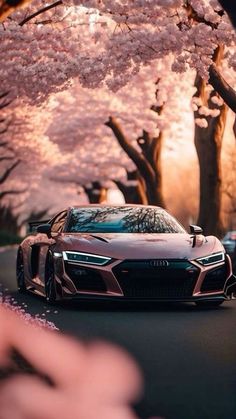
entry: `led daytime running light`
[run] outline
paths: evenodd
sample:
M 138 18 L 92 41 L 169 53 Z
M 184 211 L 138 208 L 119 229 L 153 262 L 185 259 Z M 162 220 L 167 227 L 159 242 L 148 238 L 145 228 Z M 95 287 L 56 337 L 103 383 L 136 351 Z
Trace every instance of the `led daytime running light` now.
M 58 252 L 54 252 L 53 255 L 55 258 L 59 258 L 63 256 L 62 253 Z
M 86 253 L 78 252 L 67 251 L 63 252 L 63 259 L 70 263 L 80 263 L 94 265 L 99 265 L 101 266 L 107 264 L 111 259 L 111 258 L 103 256 Z
M 222 252 L 218 253 L 216 253 L 211 255 L 196 259 L 197 262 L 204 266 L 206 266 L 216 264 L 224 261 L 225 259 L 225 254 Z

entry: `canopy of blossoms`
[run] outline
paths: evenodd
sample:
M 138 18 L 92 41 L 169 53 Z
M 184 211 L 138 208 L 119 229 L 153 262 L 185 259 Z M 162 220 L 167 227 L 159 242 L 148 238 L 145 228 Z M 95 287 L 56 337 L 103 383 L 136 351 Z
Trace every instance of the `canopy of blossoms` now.
M 163 153 L 167 170 L 170 166 L 177 167 L 172 162 L 177 160 L 179 152 L 188 154 L 188 162 L 196 158 L 192 142 L 193 122 L 193 116 L 191 108 L 191 99 L 194 90 L 192 86 L 193 74 L 188 73 L 184 79 L 178 74 L 171 74 L 168 62 L 161 63 L 154 62 L 140 71 L 127 86 L 123 87 L 115 95 L 105 87 L 94 90 L 83 88 L 77 83 L 73 83 L 72 87 L 66 91 L 51 95 L 47 102 L 38 106 L 22 104 L 19 97 L 6 111 L 10 114 L 14 112 L 16 116 L 15 124 L 9 127 L 6 137 L 12 136 L 11 143 L 22 160 L 22 164 L 8 182 L 7 188 L 20 178 L 21 182 L 30 180 L 30 194 L 38 189 L 40 184 L 45 185 L 40 193 L 40 199 L 30 199 L 30 204 L 40 204 L 45 200 L 41 197 L 50 190 L 57 189 L 57 195 L 61 200 L 70 182 L 73 187 L 71 193 L 79 190 L 78 186 L 97 180 L 104 182 L 110 179 L 126 179 L 126 171 L 135 168 L 118 144 L 111 131 L 104 125 L 110 115 L 118 119 L 130 141 L 137 147 L 136 140 L 144 128 L 152 135 L 157 135 L 160 129 L 165 132 L 165 141 Z M 164 104 L 163 114 L 159 116 L 149 108 L 154 104 Z M 63 181 L 63 185 L 59 189 L 59 183 L 50 186 L 46 178 L 54 182 Z M 155 97 L 156 79 L 160 79 L 158 86 L 158 98 Z M 185 99 L 181 98 L 181 91 L 185 91 Z M 73 198 L 67 198 L 68 203 Z
M 224 44 L 227 49 L 226 60 L 227 66 L 235 68 L 236 64 L 235 43 L 235 33 L 228 18 L 216 0 L 151 0 L 145 1 L 109 0 L 63 0 L 51 5 L 47 2 L 40 0 L 34 0 L 28 8 L 18 10 L 0 26 L 1 55 L 0 60 L 0 77 L 3 89 L 14 89 L 17 95 L 26 96 L 33 102 L 40 102 L 50 94 L 68 88 L 73 79 L 78 79 L 82 86 L 95 89 L 104 83 L 115 92 L 123 86 L 139 71 L 141 66 L 149 64 L 151 61 L 165 57 L 173 58 L 172 70 L 176 72 L 184 72 L 189 68 L 195 69 L 199 74 L 207 79 L 214 51 L 219 44 Z M 47 9 L 42 13 L 38 12 Z
M 195 72 L 207 79 L 212 65 L 214 52 L 219 45 L 224 45 L 224 55 L 221 72 L 234 88 L 235 82 L 235 32 L 226 14 L 216 0 L 163 1 L 159 0 L 109 1 L 64 1 L 50 2 L 35 0 L 24 9 L 18 9 L 0 24 L 1 57 L 0 76 L 2 90 L 11 92 L 12 97 L 17 98 L 11 108 L 16 114 L 17 124 L 11 125 L 7 135 L 22 161 L 11 181 L 29 181 L 35 192 L 40 184 L 47 184 L 47 190 L 54 190 L 45 179 L 65 178 L 80 183 L 87 181 L 111 179 L 115 177 L 125 177 L 125 168 L 133 167 L 116 142 L 111 132 L 104 124 L 111 114 L 118 119 L 129 138 L 134 143 L 141 130 L 145 129 L 153 133 L 164 130 L 166 139 L 164 153 L 165 161 L 164 170 L 176 167 L 177 153 L 173 164 L 173 156 L 176 150 L 182 155 L 181 147 L 195 159 L 193 145 L 189 139 L 193 139 L 193 118 L 190 102 L 194 91 L 192 87 Z M 218 116 L 221 99 L 214 95 L 216 109 L 204 107 L 198 97 L 193 99 L 192 108 L 199 111 L 199 117 L 194 121 L 201 127 L 207 126 L 206 116 Z M 163 113 L 161 117 L 149 110 L 153 103 L 159 106 L 165 104 Z M 160 78 L 156 99 L 154 82 Z M 63 191 L 68 187 L 64 184 Z M 73 195 L 76 189 L 74 184 Z

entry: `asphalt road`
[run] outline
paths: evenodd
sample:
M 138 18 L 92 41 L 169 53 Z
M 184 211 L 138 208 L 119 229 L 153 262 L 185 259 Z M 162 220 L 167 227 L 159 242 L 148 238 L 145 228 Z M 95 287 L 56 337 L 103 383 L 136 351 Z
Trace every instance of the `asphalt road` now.
M 111 341 L 123 346 L 132 354 L 142 369 L 145 380 L 145 393 L 141 402 L 136 408 L 138 413 L 141 418 L 159 415 L 169 419 L 236 419 L 236 301 L 230 302 L 215 310 L 197 309 L 194 304 L 157 305 L 141 304 L 137 305 L 91 304 L 67 304 L 52 308 L 45 303 L 43 299 L 32 295 L 17 295 L 14 268 L 15 250 L 9 250 L 0 254 L 0 281 L 12 296 L 21 304 L 27 304 L 27 310 L 32 314 L 39 314 L 51 321 L 63 332 L 69 333 L 82 338 L 92 338 L 97 337 Z

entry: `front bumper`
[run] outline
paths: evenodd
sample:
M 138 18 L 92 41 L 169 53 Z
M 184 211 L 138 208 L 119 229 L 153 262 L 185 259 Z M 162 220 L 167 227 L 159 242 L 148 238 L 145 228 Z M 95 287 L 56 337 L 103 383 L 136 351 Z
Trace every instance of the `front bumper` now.
M 181 302 L 223 300 L 231 299 L 236 293 L 236 278 L 232 273 L 232 268 L 230 258 L 226 255 L 226 261 L 209 267 L 204 267 L 195 261 L 179 260 L 169 259 L 167 266 L 159 266 L 159 264 L 149 260 L 139 260 L 113 261 L 109 264 L 104 266 L 90 266 L 83 264 L 64 261 L 62 258 L 55 259 L 55 275 L 57 295 L 57 299 L 67 299 L 78 298 L 84 300 L 91 299 L 120 301 L 118 300 L 133 301 L 156 301 L 165 302 L 170 301 Z

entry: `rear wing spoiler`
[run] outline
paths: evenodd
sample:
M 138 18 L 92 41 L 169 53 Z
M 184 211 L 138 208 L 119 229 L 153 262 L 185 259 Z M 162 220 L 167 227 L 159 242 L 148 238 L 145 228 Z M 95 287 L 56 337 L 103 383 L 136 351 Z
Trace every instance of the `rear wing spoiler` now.
M 50 220 L 48 218 L 47 220 L 35 221 L 29 221 L 28 224 L 28 231 L 29 233 L 34 232 L 36 232 L 38 226 L 44 224 L 48 224 Z

